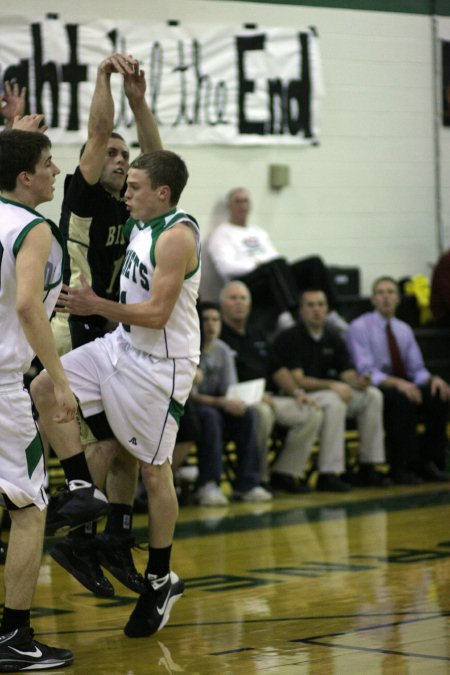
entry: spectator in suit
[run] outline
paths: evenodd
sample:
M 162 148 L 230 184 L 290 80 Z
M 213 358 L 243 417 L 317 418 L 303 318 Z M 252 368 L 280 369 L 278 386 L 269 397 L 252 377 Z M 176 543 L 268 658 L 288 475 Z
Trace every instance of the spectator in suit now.
M 425 366 L 421 352 L 410 326 L 394 316 L 400 300 L 399 288 L 395 280 L 387 275 L 374 280 L 372 291 L 372 300 L 374 311 L 366 313 L 352 322 L 347 335 L 347 342 L 359 373 L 371 372 L 372 383 L 382 391 L 384 399 L 384 419 L 386 434 L 386 447 L 393 480 L 400 484 L 414 484 L 423 481 L 449 481 L 450 475 L 444 470 L 448 443 L 446 434 L 450 395 L 450 387 L 441 377 L 431 374 Z M 421 415 L 425 422 L 425 433 L 419 438 L 417 432 L 417 423 Z

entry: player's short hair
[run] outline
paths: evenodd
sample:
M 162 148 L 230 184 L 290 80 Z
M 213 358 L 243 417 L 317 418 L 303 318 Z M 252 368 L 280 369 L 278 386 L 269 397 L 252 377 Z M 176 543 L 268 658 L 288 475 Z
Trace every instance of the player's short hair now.
M 146 171 L 149 178 L 153 189 L 166 185 L 170 188 L 171 192 L 170 204 L 173 206 L 177 204 L 189 177 L 188 171 L 185 163 L 181 157 L 175 153 L 167 150 L 159 150 L 143 154 L 138 157 L 130 164 L 130 168 Z
M 122 140 L 125 144 L 127 144 L 126 140 L 118 133 L 116 132 L 112 132 L 110 136 L 110 138 L 114 138 Z M 87 144 L 87 140 L 82 146 L 80 150 L 79 156 L 80 160 L 85 150 Z
M 16 188 L 17 180 L 17 176 L 22 172 L 34 173 L 37 165 L 41 157 L 43 150 L 51 147 L 51 141 L 46 135 L 39 132 L 32 132 L 12 129 L 0 133 L 0 190 L 12 191 Z

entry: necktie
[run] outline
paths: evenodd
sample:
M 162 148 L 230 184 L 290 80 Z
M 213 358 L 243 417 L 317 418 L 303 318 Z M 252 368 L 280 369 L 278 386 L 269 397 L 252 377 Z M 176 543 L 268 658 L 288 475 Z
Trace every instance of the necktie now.
M 392 365 L 393 375 L 404 379 L 408 379 L 404 365 L 401 356 L 398 344 L 394 334 L 391 328 L 390 323 L 386 323 L 386 333 L 389 351 Z

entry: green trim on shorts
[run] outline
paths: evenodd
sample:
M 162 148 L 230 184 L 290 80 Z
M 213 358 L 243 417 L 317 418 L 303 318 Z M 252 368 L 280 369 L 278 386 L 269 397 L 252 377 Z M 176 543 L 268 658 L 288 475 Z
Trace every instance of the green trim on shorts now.
M 169 413 L 175 420 L 178 427 L 180 424 L 180 420 L 184 413 L 184 406 L 177 401 L 171 397 L 169 408 Z
M 40 435 L 39 436 L 38 432 L 33 440 L 26 449 L 25 452 L 27 461 L 28 475 L 30 479 L 33 473 L 40 461 L 43 455 L 43 447 Z

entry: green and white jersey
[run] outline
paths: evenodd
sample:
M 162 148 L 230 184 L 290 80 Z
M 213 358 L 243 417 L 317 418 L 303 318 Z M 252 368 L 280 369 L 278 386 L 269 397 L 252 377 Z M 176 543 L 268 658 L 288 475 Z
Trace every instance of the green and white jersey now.
M 200 336 L 199 321 L 196 306 L 200 277 L 200 236 L 198 224 L 194 218 L 181 210 L 174 209 L 169 212 L 145 223 L 131 219 L 127 221 L 124 230 L 125 239 L 129 242 L 121 272 L 120 287 L 120 303 L 133 304 L 148 300 L 151 296 L 151 286 L 154 270 L 157 263 L 155 259 L 155 246 L 160 235 L 181 221 L 194 232 L 197 245 L 198 267 L 186 276 L 179 296 L 166 326 L 162 330 L 121 324 L 124 337 L 133 347 L 159 358 L 185 358 L 194 359 L 198 362 L 200 351 Z
M 63 257 L 63 240 L 58 228 L 36 211 L 19 203 L 0 197 L 0 326 L 1 338 L 0 361 L 0 373 L 23 373 L 27 371 L 34 356 L 33 351 L 26 338 L 16 312 L 16 261 L 17 255 L 27 235 L 33 227 L 43 222 L 48 222 L 53 234 L 51 251 L 46 265 L 43 298 L 43 302 L 49 319 L 56 303 L 62 283 Z

